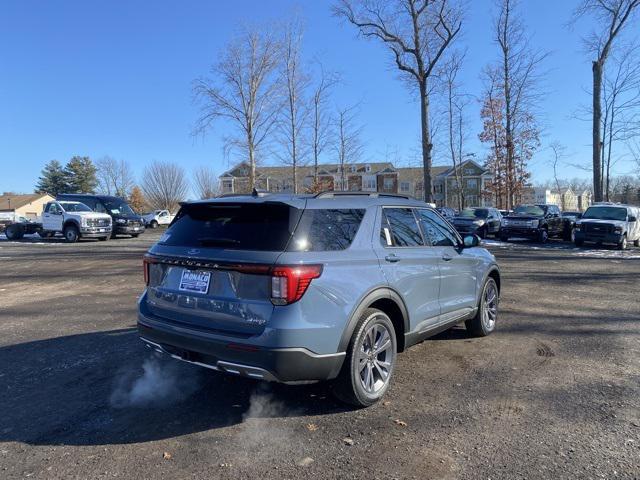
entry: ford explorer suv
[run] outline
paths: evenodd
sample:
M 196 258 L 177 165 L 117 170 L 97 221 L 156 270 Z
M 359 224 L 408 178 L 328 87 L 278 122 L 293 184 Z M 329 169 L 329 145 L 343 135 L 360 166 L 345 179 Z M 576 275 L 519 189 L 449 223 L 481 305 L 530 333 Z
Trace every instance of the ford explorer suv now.
M 255 194 L 247 196 L 234 196 L 184 203 L 171 226 L 144 257 L 145 291 L 139 300 L 138 328 L 141 339 L 150 347 L 178 359 L 215 370 L 256 379 L 290 383 L 332 380 L 334 393 L 345 402 L 365 407 L 378 401 L 388 388 L 396 366 L 397 353 L 463 321 L 471 334 L 484 337 L 494 330 L 497 319 L 501 276 L 495 258 L 479 245 L 477 235 L 462 239 L 446 220 L 423 202 L 399 196 L 359 192 L 325 192 L 317 195 Z
M 107 214 L 112 217 L 113 228 L 111 238 L 115 238 L 118 234 L 129 235 L 133 237 L 137 237 L 145 231 L 145 223 L 142 217 L 134 212 L 125 200 L 119 197 L 103 195 L 83 194 L 61 194 L 57 196 L 57 200 L 67 200 L 81 202 L 90 207 L 93 211 Z
M 575 225 L 575 246 L 581 246 L 586 242 L 601 244 L 612 244 L 623 250 L 627 248 L 628 243 L 632 242 L 636 247 L 640 245 L 640 208 L 621 204 L 603 203 L 590 206 Z
M 50 237 L 58 233 L 62 233 L 67 242 L 75 242 L 81 238 L 97 238 L 100 240 L 106 240 L 110 237 L 112 230 L 112 223 L 111 218 L 108 214 L 94 212 L 86 205 L 80 202 L 68 201 L 51 201 L 46 204 L 43 211 L 42 220 L 42 228 L 39 233 L 44 237 Z
M 513 237 L 527 238 L 544 244 L 551 237 L 567 238 L 570 234 L 565 227 L 565 222 L 561 215 L 558 205 L 536 204 L 538 205 L 521 205 L 515 208 L 511 214 L 503 218 L 500 233 L 500 238 L 504 243 Z
M 500 231 L 502 217 L 500 213 L 497 209 L 488 207 L 480 208 L 465 208 L 458 215 L 453 218 L 452 222 L 457 231 L 463 236 L 473 234 L 477 235 L 481 238 L 485 238 L 489 235 L 498 236 Z

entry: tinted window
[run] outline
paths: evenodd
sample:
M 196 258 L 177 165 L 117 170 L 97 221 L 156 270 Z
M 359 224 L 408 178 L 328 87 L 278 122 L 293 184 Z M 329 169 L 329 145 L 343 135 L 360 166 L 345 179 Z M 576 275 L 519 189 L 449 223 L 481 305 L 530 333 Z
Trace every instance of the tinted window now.
M 288 249 L 292 251 L 332 251 L 343 250 L 349 247 L 357 232 L 365 212 L 365 209 L 308 209 L 303 213 L 295 233 L 293 240 L 290 244 Z
M 102 201 L 108 212 L 113 215 L 135 215 L 135 214 L 128 204 L 123 200 L 116 198 L 112 199 L 105 199 Z
M 392 245 L 398 247 L 408 247 L 423 246 L 424 243 L 412 209 L 404 208 L 384 208 L 383 213 L 381 239 L 383 245 L 388 245 L 385 228 L 387 228 L 392 241 Z
M 608 220 L 627 221 L 627 209 L 623 207 L 607 207 L 599 206 L 597 207 L 589 207 L 585 212 L 582 218 L 585 219 L 601 219 Z
M 456 234 L 448 225 L 444 220 L 432 211 L 427 209 L 418 209 L 417 212 L 421 227 L 429 242 L 433 246 L 456 246 L 459 241 Z
M 88 206 L 82 203 L 76 202 L 60 201 L 59 203 L 66 212 L 88 212 L 92 211 Z
M 194 247 L 205 247 L 244 250 L 267 251 L 281 251 L 285 249 L 300 216 L 300 211 L 285 204 L 247 204 L 239 203 L 233 204 L 209 203 L 187 205 L 182 207 L 173 223 L 160 243 L 168 245 Z
M 543 216 L 545 213 L 545 209 L 535 205 L 526 205 L 522 206 L 518 206 L 513 213 L 517 215 L 526 215 Z

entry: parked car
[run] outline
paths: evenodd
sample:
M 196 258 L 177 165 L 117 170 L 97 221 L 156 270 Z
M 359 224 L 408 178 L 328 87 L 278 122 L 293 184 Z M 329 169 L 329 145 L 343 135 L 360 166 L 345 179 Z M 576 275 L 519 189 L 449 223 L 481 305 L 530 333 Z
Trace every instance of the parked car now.
M 497 209 L 493 208 L 465 208 L 454 218 L 452 223 L 456 229 L 461 235 L 476 234 L 481 238 L 485 238 L 489 235 L 498 236 L 500 231 L 502 217 Z
M 450 222 L 454 219 L 456 215 L 456 211 L 452 208 L 448 207 L 439 207 L 435 210 L 446 219 L 450 221 Z
M 500 239 L 505 242 L 514 237 L 523 237 L 544 243 L 551 237 L 562 237 L 566 236 L 565 223 L 560 214 L 558 205 L 542 204 L 536 205 L 521 205 L 515 208 L 513 213 L 503 218 L 500 233 Z
M 564 236 L 565 240 L 569 240 L 573 243 L 575 240 L 575 227 L 576 223 L 582 216 L 582 212 L 568 211 L 563 211 L 561 214 L 564 224 Z
M 229 197 L 185 203 L 171 226 L 144 258 L 145 291 L 139 301 L 138 328 L 142 340 L 150 347 L 178 359 L 223 372 L 258 379 L 283 382 L 335 380 L 335 394 L 344 401 L 365 407 L 378 401 L 388 389 L 396 364 L 396 353 L 462 321 L 472 335 L 489 335 L 496 326 L 501 276 L 494 256 L 479 246 L 478 236 L 460 237 L 446 220 L 423 202 L 394 195 L 328 192 L 311 197 L 278 194 Z
M 153 229 L 154 229 L 161 225 L 169 225 L 174 217 L 168 210 L 155 210 L 154 212 L 143 214 L 142 217 L 144 219 L 145 225 Z
M 119 234 L 131 235 L 133 237 L 137 237 L 146 230 L 143 218 L 134 212 L 125 200 L 118 197 L 102 195 L 82 194 L 61 194 L 57 196 L 57 200 L 63 200 L 81 202 L 90 207 L 93 211 L 110 215 L 112 219 L 113 229 L 111 234 L 111 238 L 115 238 Z
M 590 206 L 575 225 L 575 246 L 581 246 L 586 242 L 592 242 L 600 244 L 613 244 L 623 250 L 627 248 L 629 242 L 633 242 L 634 246 L 640 246 L 640 208 L 628 205 L 604 203 Z

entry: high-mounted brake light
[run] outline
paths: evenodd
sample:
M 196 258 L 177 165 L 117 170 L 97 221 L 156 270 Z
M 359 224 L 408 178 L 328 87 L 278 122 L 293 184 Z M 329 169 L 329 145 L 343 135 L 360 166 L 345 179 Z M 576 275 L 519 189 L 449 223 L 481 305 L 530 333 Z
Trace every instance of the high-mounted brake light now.
M 300 300 L 306 291 L 313 279 L 320 277 L 322 270 L 322 265 L 300 265 L 296 266 L 274 266 L 271 272 L 272 278 L 271 282 L 272 288 L 271 300 L 274 305 L 286 305 Z

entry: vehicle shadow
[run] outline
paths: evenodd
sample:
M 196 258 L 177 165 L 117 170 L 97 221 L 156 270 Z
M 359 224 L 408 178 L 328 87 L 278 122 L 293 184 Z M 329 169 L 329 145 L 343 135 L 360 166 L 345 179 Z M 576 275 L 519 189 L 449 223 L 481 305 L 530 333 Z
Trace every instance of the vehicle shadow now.
M 144 347 L 138 338 L 135 328 L 81 334 L 0 347 L 0 412 L 0 442 L 16 441 L 34 445 L 96 445 L 146 442 L 238 424 L 248 417 L 281 417 L 331 414 L 351 410 L 349 406 L 334 400 L 326 384 L 291 386 L 272 384 L 224 375 L 161 356 Z

